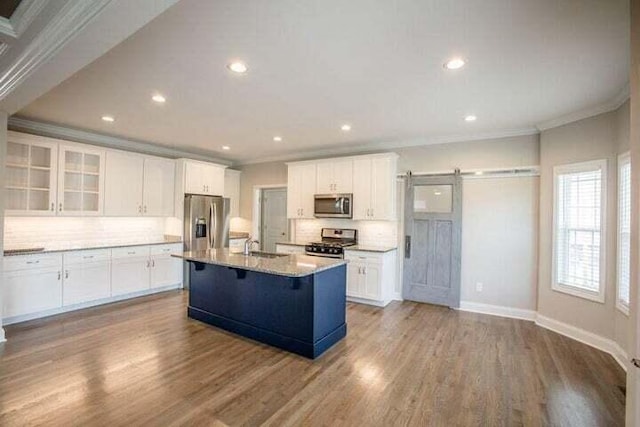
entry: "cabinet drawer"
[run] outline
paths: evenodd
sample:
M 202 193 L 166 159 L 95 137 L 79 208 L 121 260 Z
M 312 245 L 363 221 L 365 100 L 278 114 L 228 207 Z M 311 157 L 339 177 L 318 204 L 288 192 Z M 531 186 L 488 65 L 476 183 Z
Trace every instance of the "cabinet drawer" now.
M 110 249 L 96 249 L 92 250 L 77 251 L 64 253 L 63 258 L 64 263 L 65 267 L 69 265 L 76 264 L 91 262 L 102 261 L 108 261 L 110 258 Z
M 152 256 L 159 255 L 165 255 L 169 256 L 169 255 L 183 252 L 183 243 L 173 243 L 175 244 L 157 245 L 150 246 L 150 253 Z
M 54 254 L 45 254 L 25 255 L 4 257 L 3 262 L 4 271 L 10 271 L 23 270 L 35 268 L 62 268 L 62 253 L 56 253 Z
M 345 251 L 345 259 L 350 261 L 359 262 L 363 262 L 377 264 L 383 264 L 383 254 L 376 254 L 371 252 L 357 251 Z
M 134 246 L 128 247 L 116 248 L 112 249 L 112 259 L 126 258 L 135 257 L 148 257 L 150 253 L 149 246 Z

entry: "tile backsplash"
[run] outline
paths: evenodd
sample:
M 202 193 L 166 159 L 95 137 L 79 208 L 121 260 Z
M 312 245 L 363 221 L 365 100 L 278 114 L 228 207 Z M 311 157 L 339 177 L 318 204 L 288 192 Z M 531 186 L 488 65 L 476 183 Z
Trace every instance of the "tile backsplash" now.
M 65 217 L 44 218 L 40 217 L 5 217 L 4 249 L 16 249 L 36 247 L 55 248 L 70 248 L 93 244 L 108 245 L 154 242 L 162 240 L 165 234 L 174 234 L 164 218 L 155 218 Z
M 320 237 L 322 228 L 354 228 L 358 230 L 358 243 L 362 245 L 373 246 L 398 246 L 398 226 L 397 222 L 391 221 L 356 221 L 344 219 L 312 219 L 310 220 L 295 220 L 294 229 L 296 241 L 317 241 Z

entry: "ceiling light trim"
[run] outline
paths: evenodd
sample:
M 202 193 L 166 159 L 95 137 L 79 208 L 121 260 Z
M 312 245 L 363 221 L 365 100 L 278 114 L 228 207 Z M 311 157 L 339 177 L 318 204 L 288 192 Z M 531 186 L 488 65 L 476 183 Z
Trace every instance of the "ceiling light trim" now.
M 615 97 L 601 104 L 587 108 L 575 111 L 547 121 L 542 122 L 536 125 L 537 129 L 542 132 L 551 129 L 609 112 L 614 111 L 621 107 L 630 97 L 630 86 L 628 82 L 625 85 Z
M 187 158 L 221 164 L 229 166 L 233 163 L 230 160 L 213 156 L 207 152 L 195 149 L 191 150 L 178 149 L 150 142 L 127 139 L 106 135 L 84 130 L 71 128 L 49 123 L 41 122 L 14 116 L 8 118 L 8 128 L 11 130 L 42 136 L 95 145 L 103 147 L 123 150 L 145 154 L 177 159 L 178 158 Z
M 0 101 L 4 98 L 26 79 L 41 65 L 47 61 L 70 40 L 76 34 L 84 29 L 85 25 L 104 9 L 112 0 L 70 0 L 29 44 L 21 54 L 0 75 Z
M 460 134 L 439 137 L 425 138 L 417 138 L 409 140 L 391 141 L 378 141 L 349 146 L 345 147 L 337 146 L 325 149 L 298 151 L 294 153 L 276 156 L 264 157 L 252 160 L 239 160 L 233 163 L 234 166 L 283 161 L 291 161 L 308 160 L 322 157 L 363 154 L 370 153 L 376 151 L 389 151 L 394 149 L 450 143 L 465 142 L 523 136 L 537 135 L 540 132 L 535 128 L 523 128 L 495 132 Z

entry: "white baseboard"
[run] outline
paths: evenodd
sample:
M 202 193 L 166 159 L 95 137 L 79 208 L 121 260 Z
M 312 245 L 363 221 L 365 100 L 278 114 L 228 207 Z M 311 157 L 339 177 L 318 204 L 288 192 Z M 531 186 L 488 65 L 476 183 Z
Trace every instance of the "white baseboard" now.
M 403 299 L 401 293 L 394 293 L 392 296 L 392 300 L 397 301 L 403 301 Z
M 628 368 L 628 359 L 626 351 L 614 341 L 600 336 L 582 329 L 554 319 L 538 314 L 535 321 L 536 325 L 540 326 L 588 345 L 610 354 L 626 372 Z
M 486 304 L 467 301 L 461 301 L 458 310 L 498 316 L 523 320 L 527 320 L 532 321 L 536 319 L 536 311 L 532 310 Z
M 5 342 L 6 340 L 5 336 L 5 332 L 3 328 L 1 326 L 0 328 L 0 343 Z
M 347 301 L 352 302 L 380 307 L 384 307 L 388 305 L 391 301 L 392 300 L 384 300 L 384 301 L 365 299 L 366 298 L 351 297 L 347 296 Z

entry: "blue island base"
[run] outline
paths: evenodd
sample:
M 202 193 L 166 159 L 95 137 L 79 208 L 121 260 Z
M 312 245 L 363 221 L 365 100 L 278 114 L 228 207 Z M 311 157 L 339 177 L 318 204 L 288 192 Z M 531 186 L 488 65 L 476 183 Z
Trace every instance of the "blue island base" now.
M 233 320 L 219 316 L 192 307 L 188 307 L 188 314 L 189 317 L 254 340 L 309 358 L 315 359 L 340 340 L 346 336 L 347 327 L 346 322 L 320 340 L 314 343 L 306 342 L 265 330 Z
M 315 359 L 333 345 L 346 336 L 346 265 L 341 265 L 302 277 L 290 277 L 212 264 L 189 261 L 190 279 L 188 316 L 192 318 L 254 340 L 309 358 Z

